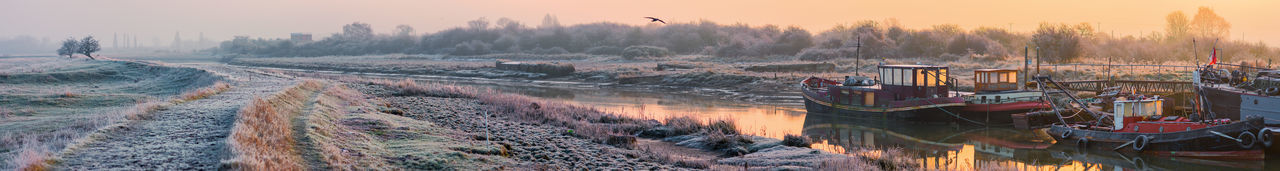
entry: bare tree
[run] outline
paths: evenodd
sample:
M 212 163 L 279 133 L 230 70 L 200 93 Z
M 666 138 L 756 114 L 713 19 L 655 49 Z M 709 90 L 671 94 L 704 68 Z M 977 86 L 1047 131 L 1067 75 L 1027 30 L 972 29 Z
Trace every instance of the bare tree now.
M 67 38 L 69 39 L 62 41 L 62 45 L 58 50 L 57 48 L 57 52 L 59 56 L 64 55 L 68 56 L 69 58 L 73 57 L 73 55 L 77 53 L 79 49 L 78 46 L 79 46 L 79 42 L 74 38 Z
M 481 18 L 474 20 L 468 22 L 469 27 L 474 30 L 486 30 L 489 24 L 490 24 L 488 20 L 482 17 L 483 18 Z
M 88 36 L 81 40 L 79 46 L 77 47 L 79 47 L 77 52 L 83 54 L 88 57 L 97 60 L 90 54 L 100 51 L 100 46 L 98 40 L 95 40 L 92 36 Z
M 373 37 L 373 33 L 372 29 L 370 25 L 366 23 L 356 22 L 352 22 L 354 23 L 343 26 L 343 35 L 349 38 L 366 39 Z
M 545 15 L 539 28 L 557 28 L 561 27 L 561 25 L 557 17 L 549 14 Z
M 1189 32 L 1189 22 L 1187 16 L 1181 11 L 1176 11 L 1167 15 L 1166 18 L 1167 24 L 1166 31 L 1169 37 L 1173 39 L 1177 39 L 1184 38 Z
M 404 37 L 408 37 L 413 35 L 415 31 L 416 30 L 412 27 L 408 25 L 397 25 L 394 31 L 395 36 Z
M 1209 38 L 1225 38 L 1229 35 L 1230 23 L 1226 21 L 1223 17 L 1217 15 L 1211 8 L 1205 7 L 1200 7 L 1198 11 L 1190 23 L 1192 29 L 1197 35 L 1197 36 Z

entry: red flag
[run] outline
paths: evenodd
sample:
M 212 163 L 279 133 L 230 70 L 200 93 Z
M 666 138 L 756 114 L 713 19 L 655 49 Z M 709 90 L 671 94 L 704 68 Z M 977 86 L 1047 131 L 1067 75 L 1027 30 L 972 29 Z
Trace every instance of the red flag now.
M 1209 64 L 1207 65 L 1215 65 L 1218 60 L 1216 56 L 1216 48 L 1214 48 L 1211 54 L 1210 58 L 1211 60 Z

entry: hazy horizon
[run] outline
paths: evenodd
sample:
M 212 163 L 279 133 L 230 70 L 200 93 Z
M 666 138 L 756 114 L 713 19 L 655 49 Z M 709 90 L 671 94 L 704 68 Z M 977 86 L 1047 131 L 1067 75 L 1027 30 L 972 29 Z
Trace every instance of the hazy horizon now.
M 1280 27 L 1280 22 L 1271 18 L 1280 16 L 1280 12 L 1266 7 L 1280 6 L 1280 1 L 1224 1 L 1190 0 L 1166 1 L 1145 0 L 1116 2 L 1098 0 L 1045 2 L 1041 1 L 988 0 L 970 2 L 920 0 L 898 1 L 737 1 L 703 1 L 687 2 L 663 0 L 643 3 L 633 2 L 572 0 L 566 1 L 519 1 L 515 0 L 426 2 L 418 1 L 381 1 L 377 3 L 326 0 L 318 1 L 271 1 L 265 2 L 238 0 L 218 1 L 166 1 L 126 0 L 122 1 L 6 1 L 0 11 L 0 20 L 11 27 L 0 27 L 0 39 L 26 35 L 58 41 L 67 37 L 95 36 L 104 41 L 104 47 L 110 47 L 113 34 L 133 34 L 145 45 L 168 45 L 177 31 L 184 40 L 197 40 L 200 34 L 213 41 L 226 40 L 238 35 L 268 38 L 286 38 L 290 32 L 313 33 L 318 39 L 340 31 L 342 25 L 358 21 L 371 24 L 377 33 L 388 33 L 398 24 L 412 25 L 419 34 L 466 26 L 467 21 L 483 18 L 493 21 L 503 17 L 510 18 L 530 26 L 537 26 L 545 15 L 555 15 L 563 25 L 602 22 L 610 22 L 635 25 L 649 24 L 645 16 L 659 17 L 670 22 L 694 22 L 705 20 L 725 24 L 743 23 L 755 26 L 767 25 L 798 26 L 817 33 L 839 25 L 865 20 L 897 19 L 905 27 L 915 29 L 941 24 L 956 24 L 966 29 L 988 26 L 1012 29 L 1019 32 L 1029 32 L 1042 22 L 1075 24 L 1092 23 L 1101 31 L 1123 36 L 1164 32 L 1166 14 L 1180 10 L 1192 16 L 1199 6 L 1210 7 L 1232 24 L 1229 39 L 1280 45 L 1280 34 L 1268 29 Z

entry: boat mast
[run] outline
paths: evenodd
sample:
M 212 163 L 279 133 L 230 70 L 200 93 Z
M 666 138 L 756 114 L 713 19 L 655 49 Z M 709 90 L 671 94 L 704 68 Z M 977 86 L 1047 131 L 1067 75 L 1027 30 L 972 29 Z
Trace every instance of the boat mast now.
M 856 62 L 854 67 L 855 73 L 856 76 L 860 76 L 860 69 L 861 65 L 860 61 L 861 61 L 860 53 L 860 49 L 862 45 L 861 41 L 861 37 L 860 34 L 857 38 L 857 42 L 855 46 L 855 54 Z

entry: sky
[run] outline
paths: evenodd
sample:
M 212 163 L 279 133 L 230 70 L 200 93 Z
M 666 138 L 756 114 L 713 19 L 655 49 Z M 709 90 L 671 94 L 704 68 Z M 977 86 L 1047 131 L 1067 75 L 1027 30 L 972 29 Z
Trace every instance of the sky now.
M 342 25 L 358 21 L 371 24 L 375 32 L 388 33 L 398 24 L 412 25 L 419 33 L 429 33 L 465 25 L 467 21 L 484 17 L 493 22 L 504 16 L 534 27 L 548 14 L 556 16 L 563 25 L 598 22 L 611 22 L 640 25 L 650 23 L 641 17 L 651 16 L 661 18 L 669 22 L 694 22 L 706 20 L 724 24 L 741 23 L 757 26 L 766 24 L 803 27 L 816 34 L 837 25 L 866 20 L 896 19 L 907 28 L 925 28 L 938 24 L 956 24 L 966 29 L 984 26 L 1011 28 L 1017 31 L 1031 31 L 1041 22 L 1062 23 L 1091 23 L 1101 31 L 1122 35 L 1149 34 L 1154 31 L 1164 31 L 1164 16 L 1174 11 L 1184 11 L 1190 18 L 1200 6 L 1210 7 L 1232 24 L 1230 39 L 1265 42 L 1273 46 L 1280 43 L 1280 11 L 1268 8 L 1280 7 L 1280 1 L 1270 0 L 892 0 L 852 0 L 830 1 L 808 0 L 652 0 L 640 1 L 600 0 L 377 0 L 362 1 L 342 0 L 231 0 L 205 1 L 201 0 L 0 0 L 0 38 L 27 35 L 58 40 L 66 37 L 92 35 L 110 43 L 113 34 L 135 34 L 142 43 L 149 45 L 157 39 L 162 47 L 173 41 L 173 36 L 179 32 L 184 39 L 196 39 L 201 32 L 210 40 L 225 40 L 237 35 L 271 38 L 285 38 L 293 32 L 311 33 L 323 37 L 341 31 Z

